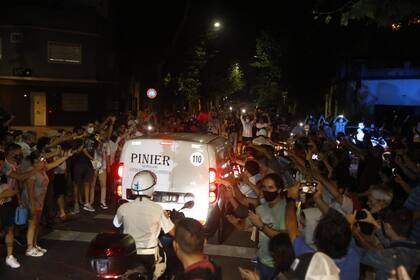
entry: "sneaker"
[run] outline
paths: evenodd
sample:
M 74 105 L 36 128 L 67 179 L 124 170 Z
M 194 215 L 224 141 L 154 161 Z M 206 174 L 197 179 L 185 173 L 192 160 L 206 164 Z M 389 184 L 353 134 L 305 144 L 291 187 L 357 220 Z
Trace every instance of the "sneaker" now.
M 11 267 L 12 268 L 18 268 L 20 267 L 20 263 L 17 260 L 13 255 L 9 255 L 11 256 L 7 256 L 5 261 L 7 265 Z
M 34 247 L 26 251 L 26 256 L 35 257 L 40 257 L 44 255 L 41 251 L 39 251 Z
M 37 250 L 44 254 L 48 251 L 46 249 L 41 247 L 37 245 L 35 246 L 34 246 Z
M 100 203 L 100 207 L 104 210 L 108 209 L 108 206 L 104 203 Z
M 91 212 L 95 212 L 95 209 L 89 204 L 85 204 L 83 207 L 84 210 L 87 211 Z

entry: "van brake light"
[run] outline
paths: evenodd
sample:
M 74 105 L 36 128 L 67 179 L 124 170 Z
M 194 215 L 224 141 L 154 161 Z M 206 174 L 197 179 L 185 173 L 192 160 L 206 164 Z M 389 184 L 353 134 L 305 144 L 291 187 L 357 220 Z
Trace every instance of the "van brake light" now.
M 216 182 L 216 178 L 217 174 L 215 169 L 214 168 L 210 168 L 209 171 L 209 182 L 210 184 L 214 184 Z
M 210 168 L 209 171 L 209 203 L 211 204 L 217 201 L 218 191 L 216 181 L 217 176 L 217 172 L 216 169 L 212 168 Z
M 118 167 L 117 172 L 118 177 L 121 178 L 123 177 L 124 164 L 123 163 L 119 163 Z
M 117 188 L 116 193 L 118 197 L 122 197 L 122 185 L 118 185 Z

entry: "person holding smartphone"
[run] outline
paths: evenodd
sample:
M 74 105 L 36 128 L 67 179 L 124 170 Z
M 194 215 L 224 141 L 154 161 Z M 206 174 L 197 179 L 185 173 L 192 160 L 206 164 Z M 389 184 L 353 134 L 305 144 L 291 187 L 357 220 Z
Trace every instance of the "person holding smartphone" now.
M 364 209 L 365 217 L 362 221 L 371 224 L 375 229 L 374 233 L 380 241 L 383 247 L 382 251 L 367 247 L 362 252 L 362 263 L 375 269 L 376 275 L 376 279 L 381 280 L 387 280 L 392 271 L 401 265 L 405 267 L 409 275 L 413 276 L 420 264 L 420 245 L 414 241 L 409 239 L 409 233 L 413 220 L 413 215 L 411 211 L 407 209 L 400 209 L 389 213 L 384 219 L 382 223 L 376 220 L 370 212 Z M 361 244 L 366 244 L 363 236 L 356 230 L 354 234 Z M 348 219 L 353 228 L 357 220 L 356 214 L 350 215 Z
M 244 229 L 252 226 L 256 227 L 259 232 L 258 255 L 256 269 L 258 274 L 261 279 L 273 279 L 275 274 L 274 261 L 269 250 L 269 243 L 270 239 L 280 233 L 286 232 L 285 216 L 286 206 L 286 200 L 283 193 L 283 182 L 277 174 L 270 174 L 261 179 L 263 203 L 255 208 L 255 214 L 253 211 L 249 210 L 247 219 L 242 219 L 231 216 L 226 217 L 233 225 L 239 229 Z

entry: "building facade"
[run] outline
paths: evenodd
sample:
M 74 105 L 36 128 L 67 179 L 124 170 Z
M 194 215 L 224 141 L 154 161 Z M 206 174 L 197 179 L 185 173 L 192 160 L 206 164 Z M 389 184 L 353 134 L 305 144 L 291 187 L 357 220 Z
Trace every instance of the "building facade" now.
M 0 106 L 7 111 L 15 116 L 14 125 L 54 126 L 83 124 L 94 119 L 99 119 L 112 112 L 119 110 L 119 102 L 118 85 L 115 81 L 117 73 L 113 43 L 113 30 L 109 21 L 104 15 L 99 15 L 95 7 L 76 6 L 72 7 L 55 7 L 20 6 L 7 9 L 6 16 L 0 19 Z

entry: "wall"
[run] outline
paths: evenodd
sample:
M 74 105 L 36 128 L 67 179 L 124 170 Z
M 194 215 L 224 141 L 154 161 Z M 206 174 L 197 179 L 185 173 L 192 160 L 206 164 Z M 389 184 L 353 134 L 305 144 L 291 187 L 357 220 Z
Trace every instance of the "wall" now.
M 384 79 L 380 80 L 362 80 L 362 86 L 360 93 L 367 96 L 366 100 L 367 104 L 372 105 L 382 105 L 405 106 L 420 106 L 420 79 Z

